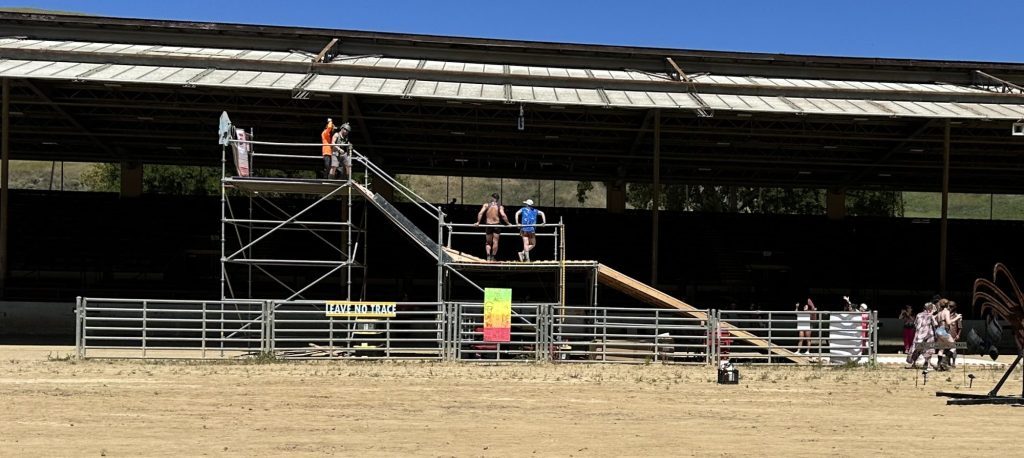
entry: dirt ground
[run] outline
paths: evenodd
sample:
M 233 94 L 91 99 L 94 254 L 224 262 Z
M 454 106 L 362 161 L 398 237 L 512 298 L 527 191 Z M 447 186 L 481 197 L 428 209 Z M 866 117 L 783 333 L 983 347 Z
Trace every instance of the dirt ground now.
M 1023 409 L 1009 406 L 947 407 L 935 390 L 964 389 L 964 371 L 932 374 L 926 387 L 921 385 L 920 372 L 895 367 L 851 368 L 741 367 L 742 382 L 736 386 L 717 385 L 710 367 L 533 364 L 496 366 L 465 364 L 401 363 L 275 363 L 88 361 L 62 360 L 71 348 L 0 347 L 0 456 L 261 456 L 286 454 L 364 456 L 610 456 L 614 455 L 841 456 L 894 455 L 985 456 L 1012 455 L 1024 430 Z M 990 388 L 1002 370 L 973 367 L 975 392 Z M 1021 389 L 1020 372 L 1009 386 Z

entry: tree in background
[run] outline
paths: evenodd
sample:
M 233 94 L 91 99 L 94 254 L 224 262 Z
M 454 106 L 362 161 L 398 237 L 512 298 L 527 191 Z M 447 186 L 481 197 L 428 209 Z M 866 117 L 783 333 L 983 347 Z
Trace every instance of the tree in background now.
M 220 191 L 221 169 L 216 167 L 161 165 L 144 165 L 143 176 L 143 189 L 145 193 L 178 195 L 218 195 Z M 93 165 L 82 174 L 82 181 L 90 191 L 103 192 L 118 192 L 120 188 L 120 165 L 111 163 L 98 163 Z M 316 173 L 309 171 L 286 171 L 270 169 L 259 171 L 260 176 L 286 178 L 314 178 Z
M 145 165 L 143 172 L 143 191 L 149 193 L 183 195 L 218 195 L 221 175 L 219 168 L 213 167 L 157 165 Z M 97 163 L 83 173 L 83 181 L 92 191 L 103 192 L 118 192 L 120 188 L 120 179 L 121 169 L 119 164 L 105 163 Z
M 871 216 L 902 217 L 905 213 L 905 205 L 902 192 L 892 191 L 877 191 L 857 190 L 847 192 L 847 210 L 850 215 L 861 216 Z
M 577 183 L 576 200 L 581 204 L 585 204 L 588 198 L 587 193 L 594 189 L 593 183 L 590 181 L 581 181 Z
M 90 191 L 99 192 L 118 192 L 120 189 L 120 167 L 118 164 L 104 163 L 97 163 L 92 165 L 82 173 L 82 181 Z
M 668 210 L 772 214 L 818 215 L 825 213 L 824 190 L 818 189 L 696 185 L 661 185 L 661 208 Z M 847 195 L 847 204 L 851 215 L 868 216 L 904 216 L 902 193 L 886 191 L 850 191 Z M 633 184 L 627 185 L 627 202 L 635 208 L 650 209 L 652 205 L 652 184 Z

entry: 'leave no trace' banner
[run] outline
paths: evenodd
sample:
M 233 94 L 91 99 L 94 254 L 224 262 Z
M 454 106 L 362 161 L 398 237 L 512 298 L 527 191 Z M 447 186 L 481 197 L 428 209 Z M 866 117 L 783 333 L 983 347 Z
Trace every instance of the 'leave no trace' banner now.
M 393 302 L 371 302 L 349 301 L 327 301 L 325 305 L 325 314 L 329 317 L 351 317 L 374 318 L 392 318 L 396 316 L 397 312 L 397 304 Z

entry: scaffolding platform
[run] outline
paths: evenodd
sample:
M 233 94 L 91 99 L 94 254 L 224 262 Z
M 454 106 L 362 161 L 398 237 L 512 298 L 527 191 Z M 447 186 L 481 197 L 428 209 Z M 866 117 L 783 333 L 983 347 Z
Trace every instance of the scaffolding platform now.
M 447 264 L 465 271 L 475 271 L 479 272 L 488 271 L 536 271 L 553 272 L 563 269 L 574 271 L 584 271 L 597 269 L 599 265 L 598 261 L 578 260 L 567 260 L 563 262 L 555 260 L 521 261 L 496 261 L 474 260 L 455 260 Z
M 349 180 L 314 179 L 292 178 L 241 177 L 224 177 L 222 181 L 224 186 L 245 192 L 258 193 L 272 193 L 314 195 L 325 195 L 345 187 L 349 184 Z
M 566 260 L 564 226 L 562 222 L 536 224 L 537 236 L 554 237 L 554 259 L 531 261 L 489 261 L 451 248 L 451 235 L 477 236 L 476 225 L 449 223 L 440 207 L 427 201 L 352 148 L 353 163 L 360 164 L 361 180 L 345 180 L 228 176 L 227 151 L 231 149 L 234 157 L 260 143 L 229 136 L 233 129 L 227 129 L 228 138 L 223 139 L 222 218 L 222 299 L 251 299 L 251 294 L 241 293 L 243 283 L 251 290 L 254 273 L 264 274 L 281 286 L 284 294 L 280 302 L 311 301 L 302 295 L 315 285 L 340 279 L 341 283 L 331 287 L 347 300 L 366 299 L 366 250 L 358 245 L 365 240 L 366 209 L 372 207 L 378 210 L 398 229 L 437 262 L 436 305 L 477 304 L 493 282 L 481 274 L 530 272 L 554 274 L 549 281 L 558 285 L 558 301 L 545 306 L 566 307 L 567 272 L 585 273 L 587 277 L 585 307 L 596 308 L 598 284 L 602 284 L 657 308 L 670 310 L 683 317 L 707 323 L 712 319 L 707 313 L 655 288 L 592 260 Z M 333 259 L 270 259 L 253 255 L 253 247 L 275 232 L 288 229 L 309 231 L 328 247 Z M 805 362 L 786 349 L 773 347 L 763 339 L 722 322 L 734 339 L 746 341 L 768 354 L 801 363 Z M 267 269 L 274 266 L 302 266 L 319 269 L 322 273 L 314 281 L 291 284 L 288 273 L 276 275 Z M 342 210 L 333 221 L 308 221 L 300 218 L 315 207 L 333 199 L 342 201 Z M 319 196 L 301 209 L 286 210 L 270 200 L 286 193 Z M 394 196 L 408 203 L 410 211 L 432 228 L 425 230 L 373 188 L 379 184 L 391 189 Z M 238 216 L 227 189 L 236 189 L 248 198 L 248 216 Z M 358 227 L 352 219 L 352 203 L 355 198 L 363 199 L 369 204 L 362 207 L 364 225 Z M 244 265 L 247 282 L 232 283 L 227 271 L 230 264 Z M 352 279 L 354 266 L 363 272 L 363 291 L 354 295 Z M 241 176 L 254 169 L 251 155 L 235 163 Z M 254 206 L 271 214 L 266 218 L 257 218 L 252 215 Z M 320 232 L 332 227 L 342 232 L 342 237 Z M 454 296 L 473 290 L 472 297 L 461 301 Z M 229 251 L 223 242 L 235 235 L 235 243 Z M 469 285 L 472 289 L 453 289 L 454 282 Z M 322 146 L 317 144 L 293 144 L 297 147 Z M 555 326 L 567 325 L 560 318 Z M 463 334 L 464 329 L 459 328 L 452 330 Z M 501 227 L 518 228 L 514 224 Z M 541 331 L 533 323 L 535 333 Z M 269 230 L 260 226 L 271 224 Z M 240 164 L 246 164 L 244 173 Z M 459 322 L 461 327 L 471 325 Z

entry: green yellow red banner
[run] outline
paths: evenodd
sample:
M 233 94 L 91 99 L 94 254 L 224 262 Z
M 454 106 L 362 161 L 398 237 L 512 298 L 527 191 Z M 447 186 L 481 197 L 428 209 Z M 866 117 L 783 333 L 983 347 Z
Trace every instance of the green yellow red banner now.
M 483 340 L 487 342 L 509 342 L 511 329 L 511 289 L 503 288 L 485 288 L 484 309 L 484 317 Z

